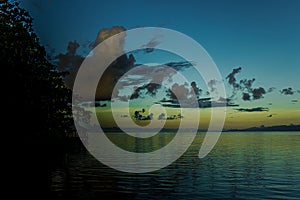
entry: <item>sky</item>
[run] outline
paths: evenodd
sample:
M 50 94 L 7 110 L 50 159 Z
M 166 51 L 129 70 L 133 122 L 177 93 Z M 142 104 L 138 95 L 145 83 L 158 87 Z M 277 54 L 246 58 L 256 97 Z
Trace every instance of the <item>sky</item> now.
M 224 1 L 220 0 L 204 1 L 128 1 L 98 1 L 94 0 L 88 1 L 31 0 L 21 1 L 23 7 L 29 11 L 34 20 L 34 29 L 39 37 L 41 43 L 49 49 L 55 49 L 54 54 L 66 53 L 69 41 L 77 41 L 81 46 L 78 51 L 83 56 L 87 55 L 83 47 L 96 39 L 98 33 L 101 29 L 121 26 L 128 30 L 137 27 L 162 27 L 178 31 L 185 34 L 201 44 L 212 58 L 219 70 L 226 86 L 227 97 L 230 97 L 235 89 L 234 84 L 230 84 L 228 75 L 241 66 L 240 72 L 234 74 L 236 80 L 256 78 L 251 89 L 263 87 L 266 93 L 261 98 L 244 101 L 241 97 L 243 91 L 239 90 L 237 96 L 232 98 L 239 107 L 228 107 L 226 117 L 225 128 L 243 128 L 264 125 L 268 126 L 286 124 L 300 124 L 300 83 L 299 79 L 300 69 L 300 1 L 296 0 L 252 0 L 236 1 L 230 0 Z M 139 54 L 135 55 L 136 62 L 141 64 L 149 62 L 161 64 L 171 62 L 170 57 L 156 51 L 149 54 Z M 198 82 L 199 77 L 194 75 L 193 70 L 189 69 L 180 72 L 188 77 L 190 82 L 194 81 Z M 106 126 L 113 126 L 111 117 L 106 117 Z M 209 110 L 205 109 L 203 117 L 209 122 Z M 99 115 L 108 112 L 104 108 L 100 108 Z M 172 114 L 180 111 L 168 108 Z M 174 119 L 170 124 L 177 124 Z M 272 88 L 273 92 L 266 91 Z M 147 101 L 153 101 L 149 97 Z M 200 84 L 201 88 L 206 87 Z M 159 100 L 158 96 L 155 101 Z

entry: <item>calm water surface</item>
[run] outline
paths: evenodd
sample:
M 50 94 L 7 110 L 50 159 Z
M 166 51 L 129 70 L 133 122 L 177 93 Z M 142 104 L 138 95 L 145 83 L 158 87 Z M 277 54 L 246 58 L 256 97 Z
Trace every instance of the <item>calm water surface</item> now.
M 126 199 L 300 199 L 300 132 L 227 132 L 222 134 L 217 144 L 207 157 L 201 159 L 197 157 L 204 135 L 199 133 L 186 153 L 174 163 L 163 169 L 154 172 L 143 174 L 133 174 L 116 171 L 102 164 L 86 151 L 69 152 L 52 164 L 51 171 L 51 191 L 54 199 L 103 199 L 107 198 Z M 157 137 L 145 142 L 135 142 L 120 133 L 113 133 L 108 137 L 121 147 L 128 150 L 144 152 L 159 148 L 173 139 L 174 133 L 161 133 Z

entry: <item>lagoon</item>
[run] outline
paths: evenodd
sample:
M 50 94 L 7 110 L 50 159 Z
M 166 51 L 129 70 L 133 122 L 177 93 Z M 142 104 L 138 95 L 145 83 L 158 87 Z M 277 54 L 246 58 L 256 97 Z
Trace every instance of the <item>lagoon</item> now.
M 194 141 L 184 155 L 167 167 L 150 173 L 134 174 L 117 171 L 108 167 L 97 160 L 86 150 L 69 151 L 51 163 L 51 194 L 54 199 L 110 199 L 114 198 L 123 199 L 300 199 L 300 132 L 224 132 L 213 150 L 203 159 L 198 159 L 198 153 L 205 133 L 198 133 Z M 162 147 L 175 137 L 173 132 L 163 132 L 146 145 L 134 142 L 122 133 L 107 134 L 109 138 L 121 147 L 128 150 L 140 152 L 145 152 Z

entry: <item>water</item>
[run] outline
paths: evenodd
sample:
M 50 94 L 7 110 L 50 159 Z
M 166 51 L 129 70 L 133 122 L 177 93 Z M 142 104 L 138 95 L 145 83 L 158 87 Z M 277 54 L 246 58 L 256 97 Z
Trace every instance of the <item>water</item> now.
M 199 133 L 186 153 L 170 166 L 154 172 L 143 174 L 133 174 L 116 171 L 102 164 L 86 151 L 72 152 L 64 155 L 61 160 L 54 162 L 51 171 L 51 188 L 54 199 L 103 199 L 107 198 L 128 199 L 300 199 L 300 132 L 229 132 L 222 134 L 217 144 L 207 157 L 201 159 L 197 157 L 204 134 Z M 121 146 L 131 149 L 144 148 L 135 146 L 133 142 L 124 139 L 124 135 L 115 133 L 109 137 Z M 167 144 L 175 135 L 171 133 L 162 133 L 160 137 L 165 139 L 156 141 Z M 153 146 L 146 145 L 147 148 L 153 148 Z

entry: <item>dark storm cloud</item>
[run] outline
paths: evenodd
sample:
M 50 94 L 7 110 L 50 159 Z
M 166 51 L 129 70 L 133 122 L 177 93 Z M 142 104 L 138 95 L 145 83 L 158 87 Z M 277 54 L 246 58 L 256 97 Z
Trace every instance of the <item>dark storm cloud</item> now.
M 168 100 L 164 99 L 156 103 L 158 103 L 165 107 L 176 108 L 197 108 L 195 107 L 201 108 L 222 107 L 235 107 L 239 105 L 237 104 L 232 103 L 230 98 L 219 97 L 219 99 L 215 100 L 210 97 L 200 98 L 200 93 L 203 91 L 199 88 L 198 88 L 195 82 L 191 82 L 190 87 L 187 83 L 180 85 L 176 83 L 172 85 L 172 87 L 166 91 L 168 96 L 170 100 Z
M 176 74 L 178 70 L 182 69 L 182 68 L 191 66 L 190 62 L 173 62 L 171 63 L 167 63 L 163 65 L 152 66 L 148 66 L 144 65 L 136 66 L 135 67 L 132 72 L 134 74 L 127 74 L 122 77 L 119 81 L 117 87 L 118 85 L 118 89 L 117 96 L 112 97 L 122 100 L 128 100 L 127 96 L 125 97 L 121 97 L 119 92 L 126 87 L 137 86 L 137 85 L 140 87 L 132 88 L 134 90 L 130 98 L 131 99 L 143 98 L 147 95 L 153 96 L 157 93 L 164 81 L 172 80 L 172 76 Z M 200 94 L 201 91 L 194 82 L 194 89 L 196 94 Z M 165 67 L 168 66 L 169 68 Z
M 199 98 L 202 92 L 202 88 L 201 90 L 197 85 L 196 82 L 192 81 L 190 85 L 187 83 L 182 84 L 180 85 L 177 83 L 173 84 L 170 89 L 167 90 L 167 95 L 173 102 L 179 100 L 184 100 L 182 101 L 189 100 L 193 100 L 200 101 L 201 99 Z M 205 98 L 208 99 L 212 99 L 210 98 Z
M 255 100 L 263 98 L 266 93 L 267 93 L 265 89 L 263 87 L 253 88 L 253 83 L 255 82 L 255 78 L 249 79 L 243 79 L 238 82 L 235 76 L 237 74 L 241 71 L 242 68 L 240 66 L 239 68 L 232 69 L 234 70 L 225 78 L 228 79 L 228 83 L 232 86 L 233 91 L 231 97 L 232 98 L 236 96 L 238 92 L 242 94 L 242 96 L 241 96 L 244 101 L 248 101 Z M 273 90 L 273 88 L 269 88 L 268 92 L 274 91 Z
M 244 79 L 240 80 L 240 82 L 239 87 L 244 89 L 248 91 L 249 92 L 253 91 L 252 90 L 252 87 L 253 83 L 255 80 L 255 78 L 251 79 Z
M 234 109 L 241 112 L 264 112 L 269 111 L 269 108 L 257 107 L 253 108 L 240 108 Z
M 236 83 L 236 80 L 235 75 L 240 72 L 242 68 L 240 67 L 233 69 L 231 73 L 225 78 L 228 79 L 228 83 L 234 87 L 234 88 L 238 88 L 239 86 L 240 85 Z
M 143 92 L 145 92 L 145 94 L 152 96 L 156 95 L 158 89 L 161 88 L 161 85 L 154 83 L 147 83 L 149 84 L 144 84 L 143 86 L 136 88 L 130 98 L 131 99 L 136 99 L 142 97 L 144 97 Z
M 297 103 L 299 101 L 296 99 L 291 100 L 292 103 Z
M 258 88 L 256 88 L 252 90 L 253 100 L 254 98 L 254 100 L 263 98 L 263 95 L 267 93 L 266 92 L 264 88 L 260 87 Z
M 280 91 L 281 94 L 286 95 L 293 95 L 294 93 L 293 89 L 290 87 L 289 88 L 285 88 L 281 90 Z
M 251 95 L 250 97 L 249 93 L 243 93 L 242 99 L 245 101 L 250 101 Z

